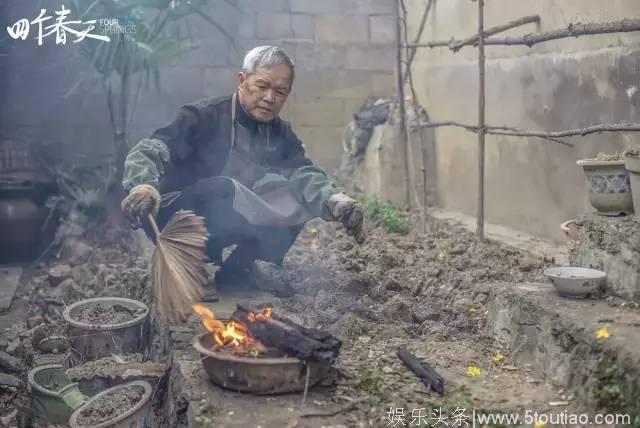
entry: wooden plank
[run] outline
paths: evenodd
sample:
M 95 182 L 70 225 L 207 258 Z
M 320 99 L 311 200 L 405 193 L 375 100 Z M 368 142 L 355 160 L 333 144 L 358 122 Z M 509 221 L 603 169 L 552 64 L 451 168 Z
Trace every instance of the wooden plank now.
M 22 267 L 12 267 L 0 266 L 0 310 L 6 310 L 10 307 L 18 286 L 22 273 Z

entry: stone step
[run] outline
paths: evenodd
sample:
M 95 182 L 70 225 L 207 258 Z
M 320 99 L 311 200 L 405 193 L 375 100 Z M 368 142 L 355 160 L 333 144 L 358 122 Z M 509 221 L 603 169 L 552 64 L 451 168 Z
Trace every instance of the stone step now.
M 586 214 L 575 220 L 577 227 L 577 238 L 570 252 L 570 261 L 572 266 L 590 267 L 607 272 L 607 283 L 608 293 L 629 300 L 640 301 L 640 221 L 633 216 L 619 217 L 606 217 L 593 214 Z
M 577 398 L 592 408 L 631 415 L 631 420 L 640 427 L 640 311 L 611 306 L 604 300 L 573 300 L 560 297 L 550 284 L 527 284 L 497 283 L 493 288 L 488 311 L 488 334 L 512 353 L 511 358 L 522 364 L 527 364 L 554 385 L 573 391 Z M 607 327 L 610 334 L 608 338 L 596 338 L 596 330 Z

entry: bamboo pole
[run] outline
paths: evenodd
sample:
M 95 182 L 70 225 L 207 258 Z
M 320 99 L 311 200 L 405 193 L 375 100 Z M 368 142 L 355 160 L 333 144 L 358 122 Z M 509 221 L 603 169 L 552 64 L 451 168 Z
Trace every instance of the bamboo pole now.
M 409 181 L 410 191 L 410 197 L 413 196 L 412 200 L 414 204 L 413 208 L 417 209 L 422 215 L 423 209 L 421 201 L 417 191 L 417 184 L 415 180 L 415 157 L 413 151 L 413 147 L 409 130 L 410 126 L 407 119 L 405 125 L 407 128 L 407 144 Z M 403 37 L 404 43 L 408 43 L 408 15 L 405 0 L 399 0 L 402 8 Z M 403 81 L 403 87 L 406 87 L 407 81 L 405 77 L 410 74 L 410 67 L 408 62 L 405 62 L 405 67 Z M 417 112 L 414 88 L 410 84 L 410 89 L 412 104 L 415 113 L 417 114 Z M 408 47 L 405 52 L 405 58 L 409 58 L 411 53 Z M 407 113 L 404 117 L 408 117 Z
M 479 240 L 484 240 L 484 217 L 485 213 L 484 209 L 485 195 L 485 127 L 486 123 L 485 110 L 486 105 L 485 94 L 485 64 L 484 29 L 484 0 L 478 0 L 478 69 L 479 73 L 478 114 L 478 191 L 477 214 L 477 228 L 476 233 Z
M 423 13 L 416 36 L 412 44 L 415 44 L 419 43 L 425 28 L 427 20 L 433 5 L 434 0 L 428 0 L 427 4 Z M 403 79 L 403 83 L 406 83 L 409 77 L 409 72 L 418 49 L 412 48 L 410 43 L 406 46 L 409 50 L 407 61 L 406 68 Z M 405 39 L 405 43 L 409 42 Z
M 411 208 L 411 198 L 409 161 L 410 163 L 406 128 L 405 96 L 404 91 L 402 65 L 402 28 L 400 12 L 401 6 L 401 0 L 396 0 L 396 65 L 397 91 L 399 110 L 400 141 L 403 151 L 404 165 L 405 203 Z

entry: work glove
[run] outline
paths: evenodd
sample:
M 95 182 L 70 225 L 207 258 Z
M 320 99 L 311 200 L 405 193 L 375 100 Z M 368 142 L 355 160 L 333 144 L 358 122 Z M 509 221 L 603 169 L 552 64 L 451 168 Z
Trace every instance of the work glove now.
M 141 221 L 151 214 L 155 217 L 159 210 L 161 197 L 157 189 L 150 185 L 143 184 L 133 187 L 126 198 L 122 201 L 121 208 L 131 227 L 137 229 L 141 227 Z
M 341 222 L 350 236 L 354 236 L 354 238 L 358 244 L 362 244 L 365 240 L 364 223 L 364 215 L 362 205 L 356 200 L 342 193 L 332 195 L 328 200 L 327 205 L 332 215 L 337 221 Z

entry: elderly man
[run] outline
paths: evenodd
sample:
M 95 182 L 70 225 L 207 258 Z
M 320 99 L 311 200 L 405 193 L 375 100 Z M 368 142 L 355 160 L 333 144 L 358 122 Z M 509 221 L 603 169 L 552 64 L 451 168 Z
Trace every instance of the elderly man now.
M 329 221 L 339 221 L 358 242 L 364 241 L 362 206 L 328 178 L 326 173 L 305 156 L 304 147 L 287 122 L 278 117 L 291 91 L 294 78 L 294 63 L 281 48 L 263 45 L 248 52 L 238 77 L 238 89 L 233 95 L 215 99 L 208 99 L 182 107 L 176 119 L 169 125 L 154 132 L 150 138 L 141 140 L 131 150 L 126 158 L 123 186 L 129 193 L 122 203 L 122 209 L 134 228 L 142 226 L 149 237 L 153 236 L 145 217 L 151 213 L 156 214 L 159 227 L 163 227 L 178 209 L 188 209 L 204 217 L 210 236 L 207 246 L 208 258 L 221 267 L 215 275 L 215 284 L 240 283 L 260 285 L 261 272 L 282 273 L 282 260 L 306 222 L 317 216 Z M 234 252 L 223 261 L 222 249 L 236 245 Z M 284 275 L 274 275 L 281 278 L 280 291 L 290 291 Z M 270 263 L 270 269 L 259 268 L 264 262 Z

